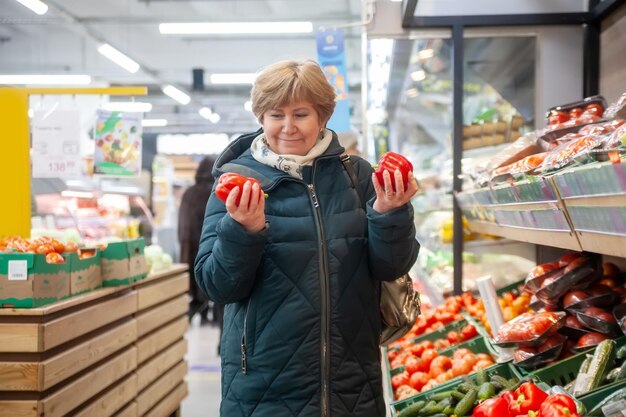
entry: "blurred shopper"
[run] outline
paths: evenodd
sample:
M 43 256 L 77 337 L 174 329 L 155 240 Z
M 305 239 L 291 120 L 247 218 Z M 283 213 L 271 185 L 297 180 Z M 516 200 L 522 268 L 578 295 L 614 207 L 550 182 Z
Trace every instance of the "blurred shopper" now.
M 216 160 L 214 171 L 216 177 L 229 171 L 257 179 L 262 186 L 248 182 L 231 190 L 225 202 L 212 195 L 207 206 L 199 252 L 195 265 L 196 278 L 212 300 L 226 304 L 222 348 L 222 398 L 220 413 L 222 417 L 383 417 L 385 413 L 378 341 L 381 327 L 379 306 L 380 280 L 392 280 L 407 272 L 415 261 L 418 251 L 410 199 L 419 188 L 411 174 L 405 191 L 400 171 L 384 173 L 384 184 L 379 184 L 369 163 L 358 157 L 351 158 L 358 185 L 366 201 L 362 202 L 340 158 L 345 150 L 338 142 L 337 135 L 325 127 L 335 107 L 335 93 L 318 64 L 312 61 L 283 61 L 270 66 L 257 75 L 251 94 L 252 109 L 262 127 L 259 131 L 242 136 L 231 143 Z
M 178 238 L 180 245 L 181 262 L 189 264 L 191 299 L 189 309 L 189 319 L 191 320 L 196 313 L 201 313 L 201 323 L 208 323 L 208 308 L 209 300 L 203 290 L 199 288 L 194 277 L 193 263 L 198 252 L 200 238 L 206 205 L 212 190 L 214 182 L 212 171 L 216 156 L 205 157 L 200 163 L 195 174 L 195 184 L 187 189 L 182 197 L 179 213 L 178 224 Z M 213 321 L 222 328 L 223 304 L 213 304 Z

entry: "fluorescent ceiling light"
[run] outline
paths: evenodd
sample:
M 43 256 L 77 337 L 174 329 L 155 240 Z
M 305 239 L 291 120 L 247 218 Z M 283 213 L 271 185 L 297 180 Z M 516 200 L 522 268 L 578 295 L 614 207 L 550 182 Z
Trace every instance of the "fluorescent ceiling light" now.
M 282 33 L 310 33 L 314 30 L 312 22 L 306 21 L 297 21 L 295 22 L 241 22 L 187 23 L 163 23 L 159 25 L 159 30 L 161 34 L 257 34 Z
M 204 118 L 208 120 L 210 120 L 210 118 L 213 113 L 211 109 L 207 107 L 204 107 L 198 110 L 199 114 Z
M 434 50 L 430 48 L 421 50 L 417 53 L 418 58 L 421 59 L 428 59 L 433 57 L 434 55 Z
M 48 6 L 44 3 L 38 0 L 15 0 L 18 2 L 31 10 L 39 15 L 41 15 L 45 14 L 48 10 Z
M 417 70 L 419 71 L 412 72 L 410 76 L 412 80 L 416 82 L 424 80 L 426 77 L 426 75 L 424 71 L 422 70 Z
M 139 64 L 121 52 L 110 45 L 105 43 L 98 48 L 98 52 L 126 70 L 131 73 L 135 73 L 139 70 L 140 66 Z
M 0 75 L 0 84 L 8 84 L 15 85 L 19 84 L 30 85 L 83 85 L 91 83 L 91 77 L 87 75 Z
M 226 73 L 222 74 L 210 74 L 210 82 L 213 84 L 253 84 L 255 79 L 256 79 L 257 73 Z
M 104 104 L 103 108 L 109 111 L 132 112 L 150 112 L 152 109 L 152 104 L 145 102 L 109 102 Z
M 172 85 L 168 85 L 162 88 L 162 90 L 164 93 L 181 104 L 186 105 L 190 103 L 191 99 L 189 95 L 182 91 Z
M 220 115 L 216 113 L 212 113 L 210 117 L 209 118 L 210 121 L 215 124 L 216 123 L 218 123 L 221 119 Z
M 244 109 L 247 111 L 252 111 L 252 102 L 250 101 L 246 101 L 244 104 Z
M 142 122 L 142 126 L 145 127 L 162 127 L 167 126 L 168 123 L 166 119 L 143 119 Z

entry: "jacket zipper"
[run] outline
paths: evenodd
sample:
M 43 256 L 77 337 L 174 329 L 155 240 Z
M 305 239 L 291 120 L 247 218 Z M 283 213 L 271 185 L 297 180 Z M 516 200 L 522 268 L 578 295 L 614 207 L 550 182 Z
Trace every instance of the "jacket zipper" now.
M 321 400 L 322 404 L 322 416 L 327 417 L 329 412 L 329 382 L 330 364 L 328 352 L 329 326 L 329 307 L 328 296 L 329 298 L 328 269 L 324 233 L 318 201 L 313 184 L 307 184 L 308 189 L 314 209 L 314 216 L 319 235 L 320 268 L 321 272 L 320 276 L 322 321 L 321 340 L 322 374 L 322 396 Z
M 247 303 L 244 317 L 243 330 L 241 342 L 241 369 L 243 374 L 246 375 L 247 373 L 247 350 L 246 343 L 247 325 L 247 321 L 250 302 L 250 297 Z

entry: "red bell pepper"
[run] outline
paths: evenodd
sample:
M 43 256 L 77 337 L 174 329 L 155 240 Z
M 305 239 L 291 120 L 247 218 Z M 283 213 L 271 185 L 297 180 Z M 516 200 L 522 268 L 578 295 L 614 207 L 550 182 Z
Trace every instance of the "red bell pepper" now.
M 384 189 L 384 179 L 383 174 L 385 170 L 390 172 L 393 190 L 396 191 L 396 187 L 394 177 L 394 173 L 396 169 L 400 170 L 402 177 L 405 191 L 407 189 L 408 179 L 408 173 L 413 171 L 413 167 L 410 161 L 409 161 L 403 156 L 394 152 L 388 152 L 383 154 L 379 160 L 377 169 L 375 171 L 379 183 Z
M 513 417 L 509 410 L 509 403 L 505 397 L 495 397 L 486 400 L 481 403 L 475 407 L 471 417 Z
M 218 184 L 216 187 L 215 192 L 216 196 L 222 201 L 225 202 L 229 194 L 234 187 L 239 187 L 240 191 L 236 201 L 237 206 L 240 202 L 244 184 L 248 181 L 250 181 L 251 185 L 258 184 L 261 188 L 259 181 L 253 178 L 234 173 L 225 173 L 219 177 Z
M 575 401 L 567 395 L 563 394 L 555 394 L 548 397 L 541 406 L 540 411 L 541 417 L 580 417 L 578 413 Z
M 541 407 L 542 403 L 548 398 L 548 394 L 531 382 L 526 382 L 521 384 L 513 394 L 513 399 L 510 404 L 510 410 L 513 415 L 526 415 L 530 411 L 538 411 Z

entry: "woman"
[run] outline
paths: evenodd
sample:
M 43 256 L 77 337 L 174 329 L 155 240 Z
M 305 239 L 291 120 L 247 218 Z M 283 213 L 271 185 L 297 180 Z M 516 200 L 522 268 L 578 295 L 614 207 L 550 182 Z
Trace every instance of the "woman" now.
M 233 188 L 224 204 L 213 194 L 207 206 L 199 253 L 195 263 L 196 278 L 212 300 L 226 304 L 222 345 L 222 393 L 221 416 L 373 417 L 385 415 L 378 343 L 380 329 L 379 280 L 393 279 L 407 272 L 416 259 L 419 246 L 414 237 L 413 214 L 409 201 L 418 188 L 412 176 L 405 192 L 400 172 L 384 174 L 385 189 L 376 180 L 370 165 L 360 157 L 353 160 L 360 186 L 368 200 L 364 208 L 339 157 L 344 151 L 333 132 L 324 128 L 334 109 L 334 91 L 316 62 L 284 61 L 270 66 L 258 75 L 251 93 L 252 108 L 262 127 L 259 131 L 238 138 L 219 156 L 214 169 L 216 177 L 226 172 L 235 172 L 257 179 L 262 187 L 246 183 L 242 189 Z M 393 192 L 391 181 L 396 181 L 398 192 Z
M 178 218 L 178 239 L 180 246 L 180 261 L 189 264 L 190 282 L 190 291 L 189 319 L 191 320 L 196 313 L 200 313 L 202 322 L 207 322 L 208 304 L 208 299 L 203 290 L 199 288 L 193 275 L 193 265 L 198 252 L 201 232 L 206 207 L 214 182 L 212 171 L 216 157 L 207 155 L 199 164 L 195 174 L 195 184 L 187 189 L 182 196 Z M 214 319 L 221 327 L 222 306 L 215 303 L 214 310 Z

